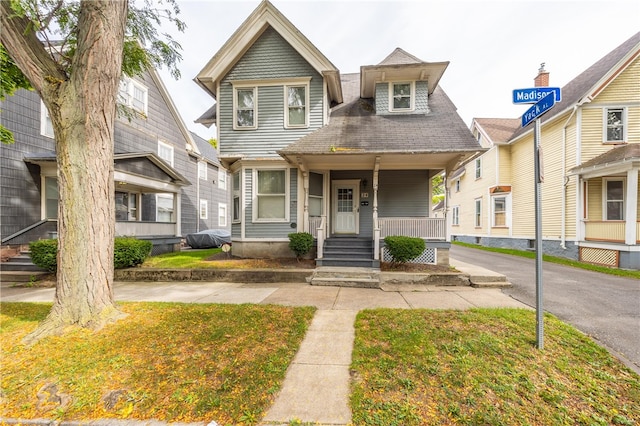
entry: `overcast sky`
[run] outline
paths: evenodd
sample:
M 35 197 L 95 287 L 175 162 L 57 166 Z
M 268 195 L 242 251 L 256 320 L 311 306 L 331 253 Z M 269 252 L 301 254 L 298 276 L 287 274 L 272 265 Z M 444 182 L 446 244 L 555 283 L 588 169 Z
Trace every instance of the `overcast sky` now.
M 360 66 L 377 64 L 398 47 L 427 62 L 450 61 L 449 65 L 439 84 L 453 101 L 465 123 L 469 126 L 473 117 L 500 117 L 517 118 L 526 110 L 526 106 L 512 104 L 512 89 L 531 87 L 541 63 L 545 62 L 550 75 L 550 85 L 561 87 L 599 59 L 640 30 L 640 0 L 577 1 L 518 0 L 488 1 L 471 0 L 417 1 L 349 1 L 271 0 L 275 6 L 343 73 L 359 72 Z M 192 81 L 195 76 L 257 6 L 261 1 L 213 1 L 177 0 L 181 10 L 180 18 L 188 25 L 184 33 L 171 31 L 182 46 L 181 79 L 176 81 L 164 70 L 160 70 L 162 79 L 189 129 L 207 139 L 215 136 L 215 127 L 207 128 L 193 122 L 214 103 L 214 99 Z

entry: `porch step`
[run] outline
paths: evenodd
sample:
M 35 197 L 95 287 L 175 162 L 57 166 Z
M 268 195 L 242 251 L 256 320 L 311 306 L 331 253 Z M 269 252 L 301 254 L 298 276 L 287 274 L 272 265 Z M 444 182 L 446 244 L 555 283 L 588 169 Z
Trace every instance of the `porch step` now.
M 380 273 L 379 269 L 362 267 L 334 267 L 321 266 L 315 269 L 310 281 L 311 285 L 326 286 L 354 287 L 363 288 L 380 288 Z
M 48 275 L 48 273 L 43 271 L 8 271 L 4 269 L 0 271 L 0 283 L 6 284 L 9 283 L 22 283 L 26 282 L 37 281 L 41 277 Z
M 358 267 L 373 268 L 379 268 L 380 262 L 373 259 L 373 241 L 369 239 L 350 237 L 335 237 L 326 239 L 322 259 L 316 259 L 316 266 L 323 266 Z
M 42 272 L 46 272 L 45 270 L 35 265 L 34 265 L 28 252 L 22 252 L 18 255 L 10 258 L 6 261 L 0 264 L 0 271 L 19 271 Z
M 380 264 L 379 260 L 375 260 L 368 258 L 358 258 L 336 257 L 325 257 L 321 259 L 316 259 L 316 266 L 323 267 L 333 266 L 340 267 L 352 267 L 375 268 L 379 268 Z

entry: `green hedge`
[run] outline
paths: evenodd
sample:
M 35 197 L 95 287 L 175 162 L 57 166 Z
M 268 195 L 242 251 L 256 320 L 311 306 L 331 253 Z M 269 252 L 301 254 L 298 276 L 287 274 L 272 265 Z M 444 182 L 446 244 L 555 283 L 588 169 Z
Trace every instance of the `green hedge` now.
M 401 236 L 387 236 L 384 240 L 387 248 L 392 258 L 394 263 L 405 263 L 421 255 L 425 249 L 425 243 L 422 238 Z
M 151 253 L 152 245 L 151 241 L 140 240 L 129 237 L 116 237 L 114 243 L 114 265 L 115 269 L 119 269 L 136 266 L 142 264 L 146 258 Z M 57 263 L 58 239 L 46 239 L 35 241 L 30 243 L 31 258 L 34 264 L 50 272 L 56 272 L 57 268 Z
M 295 253 L 297 258 L 300 259 L 305 255 L 310 252 L 313 246 L 313 237 L 310 233 L 302 232 L 297 233 L 292 233 L 288 234 L 289 240 L 289 248 Z

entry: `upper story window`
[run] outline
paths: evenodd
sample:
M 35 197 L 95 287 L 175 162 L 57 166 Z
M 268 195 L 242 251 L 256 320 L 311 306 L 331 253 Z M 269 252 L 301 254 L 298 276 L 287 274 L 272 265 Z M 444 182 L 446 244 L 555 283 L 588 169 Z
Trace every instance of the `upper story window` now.
M 285 127 L 290 128 L 308 127 L 308 98 L 307 94 L 308 90 L 308 85 L 296 85 L 294 86 L 285 86 L 285 93 L 286 97 L 285 101 L 286 105 L 285 118 Z
M 257 87 L 239 87 L 234 89 L 234 129 L 257 129 L 257 112 L 256 108 L 257 102 Z
M 604 220 L 624 220 L 624 179 L 607 179 L 604 181 L 603 190 L 604 192 L 603 197 L 605 205 L 604 206 Z
M 459 178 L 455 182 L 455 192 L 460 192 L 461 183 Z
M 482 160 L 481 158 L 477 158 L 475 161 L 475 178 L 478 179 L 482 177 Z
M 198 162 L 198 178 L 201 180 L 207 180 L 207 172 L 208 170 L 207 163 L 203 161 L 199 161 L 201 162 Z
M 218 172 L 218 188 L 224 190 L 228 189 L 227 188 L 227 174 L 225 170 L 223 169 L 219 169 Z
M 411 111 L 414 107 L 414 84 L 409 82 L 404 82 L 400 83 L 390 83 L 390 95 L 391 93 L 390 108 L 391 111 Z
M 158 141 L 158 156 L 162 159 L 166 161 L 170 166 L 174 167 L 174 149 L 172 145 L 165 143 L 161 141 Z
M 626 113 L 625 108 L 606 108 L 605 111 L 604 142 L 607 143 L 617 143 L 623 142 L 627 139 L 625 137 L 626 127 Z
M 148 111 L 148 90 L 145 86 L 134 80 L 124 76 L 120 82 L 118 98 L 120 103 L 131 108 L 132 108 L 141 113 L 147 115 Z
M 459 206 L 454 206 L 452 209 L 452 225 L 457 226 L 459 225 Z
M 52 122 L 48 110 L 43 102 L 41 100 L 41 116 L 40 127 L 41 135 L 49 137 L 54 139 L 54 132 Z

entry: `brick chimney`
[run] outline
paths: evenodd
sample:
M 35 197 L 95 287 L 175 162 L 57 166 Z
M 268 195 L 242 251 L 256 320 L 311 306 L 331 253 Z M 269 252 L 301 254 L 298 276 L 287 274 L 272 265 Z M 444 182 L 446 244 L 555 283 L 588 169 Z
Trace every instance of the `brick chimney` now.
M 541 63 L 541 65 L 538 71 L 538 75 L 534 78 L 534 87 L 548 87 L 549 85 L 549 72 L 548 72 L 544 69 L 545 65 L 545 63 Z

